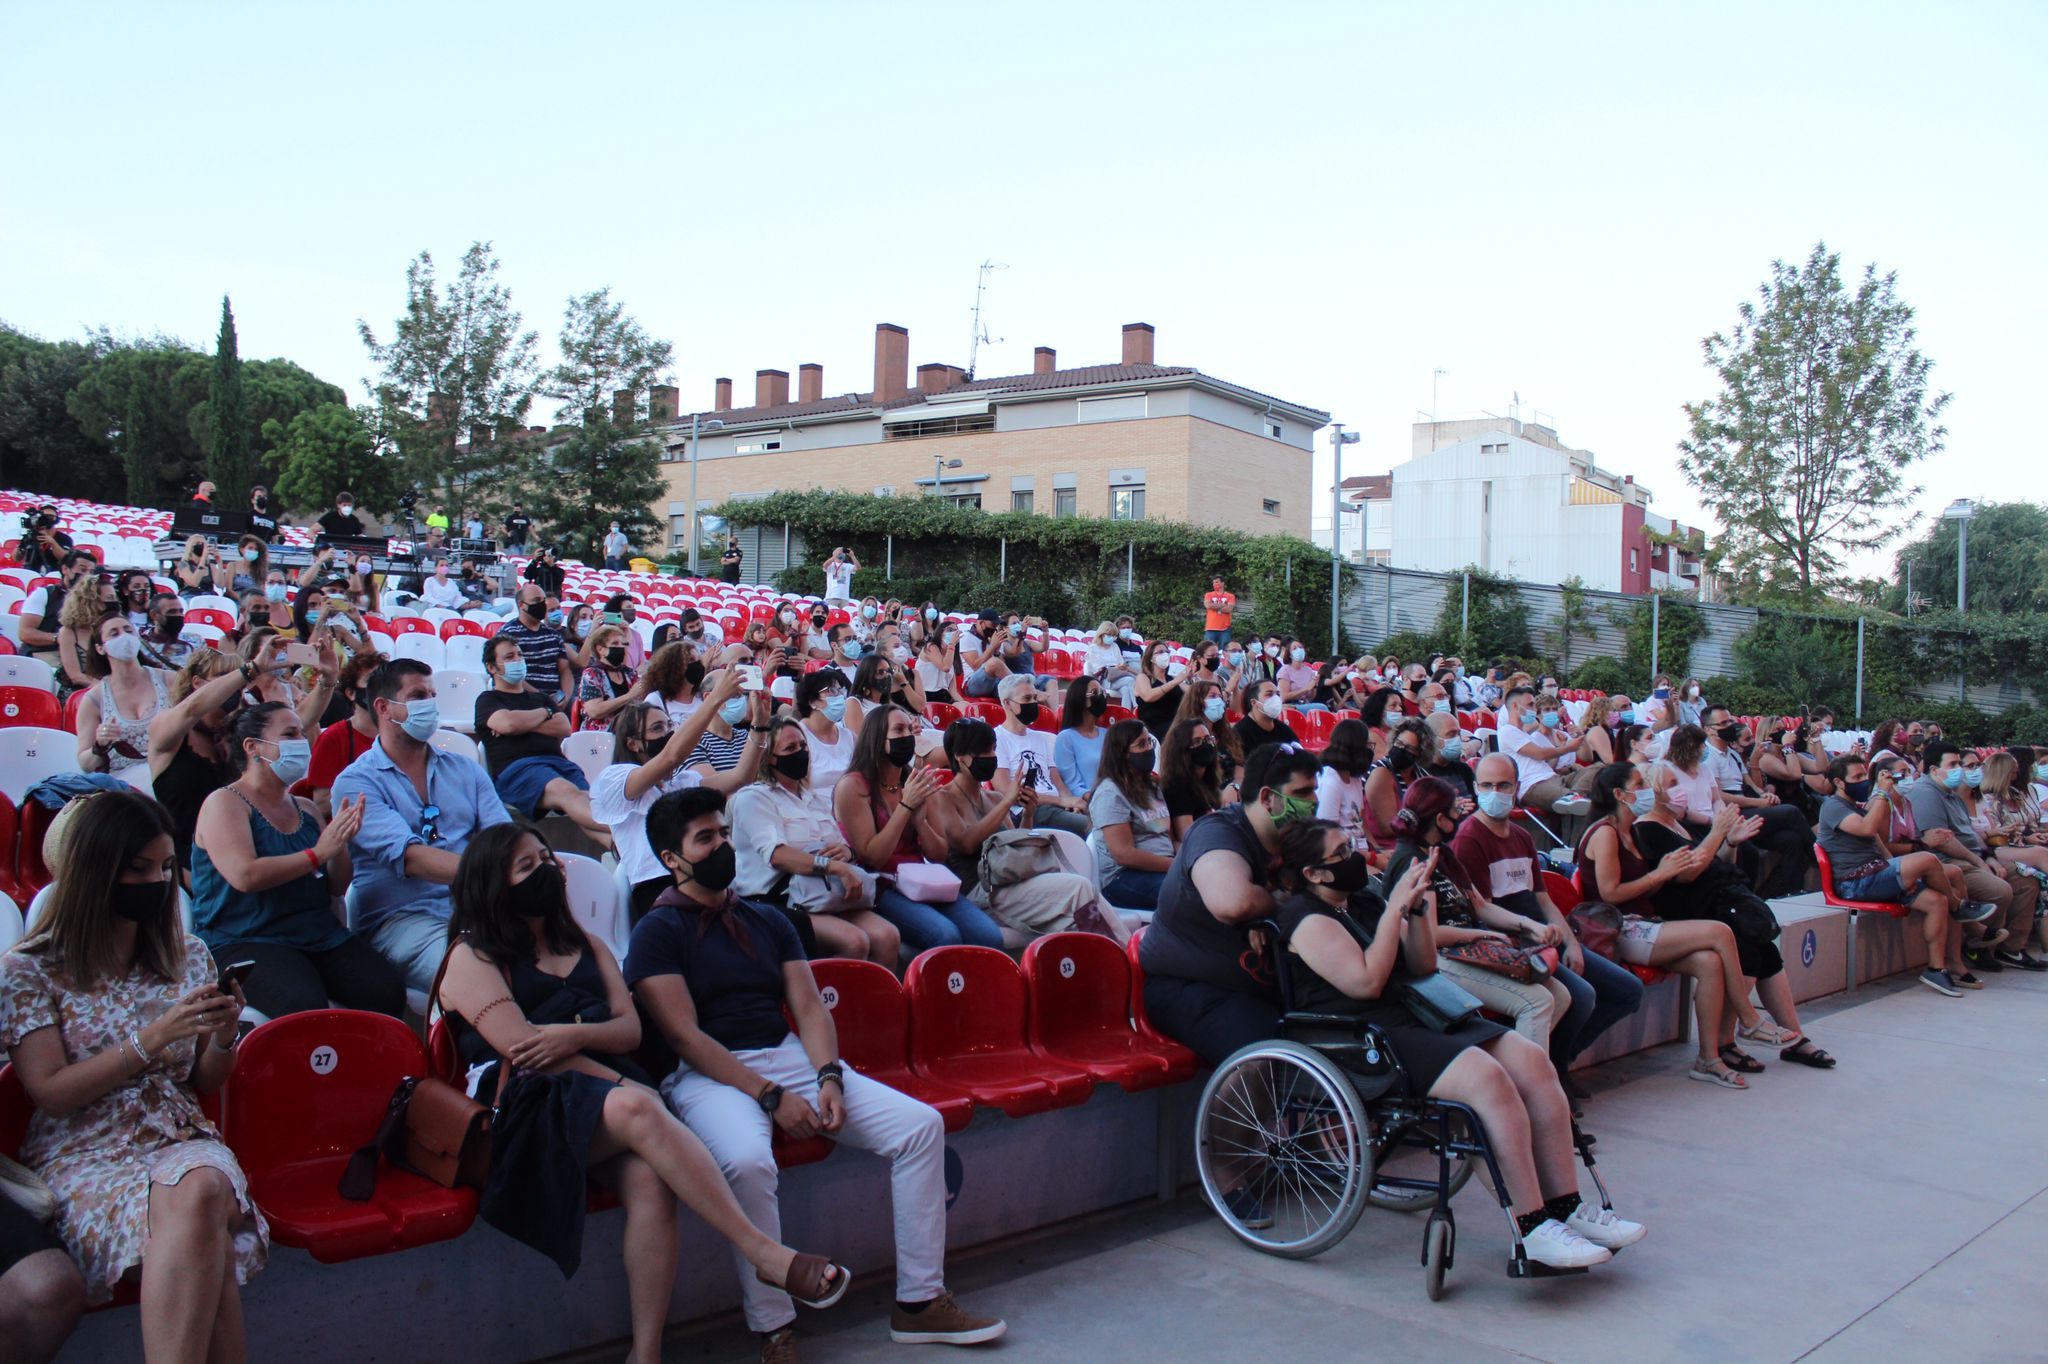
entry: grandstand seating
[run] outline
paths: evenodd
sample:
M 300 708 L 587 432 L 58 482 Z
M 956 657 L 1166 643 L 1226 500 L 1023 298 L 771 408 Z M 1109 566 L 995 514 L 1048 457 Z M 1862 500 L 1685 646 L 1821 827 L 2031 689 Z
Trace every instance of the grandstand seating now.
M 1025 1037 L 1029 990 L 1019 966 L 1001 951 L 972 945 L 931 948 L 913 960 L 904 980 L 912 1017 L 909 1057 L 912 1069 L 935 1082 L 964 1091 L 979 1103 L 1018 1117 L 1086 1101 L 1092 1087 L 1088 1072 L 1034 1054 Z
M 1835 876 L 1830 857 L 1825 848 L 1816 842 L 1815 849 L 1821 892 L 1827 905 L 1847 912 L 1847 951 L 1848 971 L 1846 987 L 1849 992 L 1855 992 L 1859 967 L 1858 944 L 1858 922 L 1862 915 L 1875 915 L 1894 920 L 1903 920 L 1914 911 L 1902 903 L 1852 900 L 1839 895 L 1835 888 Z
M 811 969 L 837 1030 L 841 1058 L 857 1072 L 925 1102 L 940 1112 L 948 1131 L 964 1130 L 971 1117 L 975 1100 L 966 1092 L 912 1071 L 909 1058 L 910 1005 L 902 984 L 888 969 L 871 962 L 836 958 L 811 962 Z
M 1093 933 L 1065 932 L 1040 937 L 1028 944 L 1021 961 L 1030 999 L 1028 1043 L 1038 1054 L 1088 1072 L 1094 1079 L 1134 1091 L 1187 1079 L 1194 1071 L 1191 1057 L 1171 1052 L 1137 1032 L 1130 1017 L 1131 965 L 1123 950 L 1112 939 Z

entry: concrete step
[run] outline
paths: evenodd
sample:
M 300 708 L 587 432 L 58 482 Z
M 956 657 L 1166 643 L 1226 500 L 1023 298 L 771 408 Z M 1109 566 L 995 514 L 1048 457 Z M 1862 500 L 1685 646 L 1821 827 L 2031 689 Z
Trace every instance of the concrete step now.
M 1770 905 L 1782 929 L 1778 943 L 1795 1003 L 1841 992 L 1847 988 L 1848 949 L 1847 942 L 1848 913 L 1826 904 L 1821 894 L 1813 893 L 1773 901 Z

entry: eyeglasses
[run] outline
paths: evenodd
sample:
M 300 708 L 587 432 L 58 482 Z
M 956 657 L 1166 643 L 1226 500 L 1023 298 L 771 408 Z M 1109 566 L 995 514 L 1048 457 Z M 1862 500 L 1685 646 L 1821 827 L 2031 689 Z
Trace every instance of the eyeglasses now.
M 422 808 L 421 814 L 422 820 L 420 835 L 425 842 L 432 844 L 438 841 L 438 832 L 437 821 L 441 814 L 438 805 L 428 804 Z

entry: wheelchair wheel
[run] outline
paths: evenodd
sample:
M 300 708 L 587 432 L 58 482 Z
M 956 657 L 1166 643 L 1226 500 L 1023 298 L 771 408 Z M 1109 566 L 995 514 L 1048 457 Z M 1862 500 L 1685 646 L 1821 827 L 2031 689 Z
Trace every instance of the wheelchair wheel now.
M 1203 1090 L 1196 1121 L 1197 1164 L 1206 1199 L 1235 1235 L 1258 1250 L 1288 1258 L 1308 1258 L 1331 1248 L 1348 1234 L 1363 1211 L 1370 1168 L 1369 1126 L 1363 1104 L 1342 1069 L 1310 1047 L 1283 1039 L 1243 1047 L 1218 1067 Z
M 1437 1201 L 1434 1191 L 1390 1186 L 1379 1181 L 1378 1176 L 1389 1175 L 1433 1182 L 1437 1176 L 1437 1156 L 1432 1148 L 1388 1141 L 1388 1134 L 1382 1131 L 1374 1145 L 1374 1181 L 1367 1192 L 1371 1205 L 1385 1210 L 1411 1212 L 1433 1208 Z M 1456 1195 L 1474 1173 L 1472 1158 L 1455 1153 L 1450 1160 L 1446 1199 Z M 1463 1118 L 1452 1118 L 1454 1134 L 1463 1139 L 1467 1137 Z
M 1433 1302 L 1441 1299 L 1445 1269 L 1449 1267 L 1454 1250 L 1455 1227 L 1447 1217 L 1433 1214 L 1427 1223 L 1422 1261 L 1426 1270 L 1425 1286 L 1428 1297 Z

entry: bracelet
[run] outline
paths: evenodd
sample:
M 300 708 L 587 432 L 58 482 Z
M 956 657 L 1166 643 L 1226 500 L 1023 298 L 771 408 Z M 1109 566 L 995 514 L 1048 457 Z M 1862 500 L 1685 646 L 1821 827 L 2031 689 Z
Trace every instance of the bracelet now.
M 129 1042 L 136 1052 L 144 1067 L 150 1064 L 153 1059 L 151 1055 L 142 1045 L 139 1038 L 139 1032 L 131 1031 L 128 1037 Z
M 318 871 L 322 864 L 315 849 L 308 848 L 301 851 L 307 857 L 311 870 Z
M 817 1074 L 818 1082 L 822 1083 L 828 1079 L 837 1080 L 844 1084 L 844 1067 L 841 1061 L 832 1061 L 818 1068 Z

